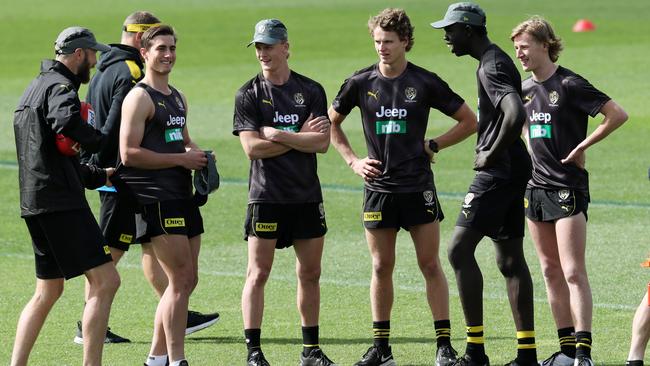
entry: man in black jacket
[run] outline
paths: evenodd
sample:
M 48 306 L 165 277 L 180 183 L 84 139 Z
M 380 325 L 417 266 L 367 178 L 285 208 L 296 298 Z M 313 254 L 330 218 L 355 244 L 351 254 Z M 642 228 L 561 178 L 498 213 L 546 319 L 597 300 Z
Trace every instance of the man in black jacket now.
M 94 127 L 107 137 L 105 144 L 93 154 L 88 151 L 82 151 L 82 160 L 104 168 L 115 167 L 118 161 L 118 149 L 122 102 L 133 86 L 144 77 L 144 65 L 140 53 L 142 35 L 147 29 L 160 24 L 160 20 L 150 12 L 138 11 L 128 15 L 123 24 L 120 44 L 110 44 L 110 50 L 102 54 L 97 66 L 97 70 L 89 85 L 86 101 L 91 104 L 95 112 Z M 144 232 L 142 228 L 136 230 L 136 220 L 141 227 L 142 221 L 136 219 L 136 208 L 134 200 L 119 196 L 113 186 L 98 188 L 100 201 L 99 223 L 116 266 L 130 245 L 140 241 L 142 245 L 142 270 L 160 299 L 168 284 L 168 280 L 155 255 L 149 239 L 138 237 L 137 231 Z M 216 323 L 220 317 L 218 313 L 206 314 L 190 311 L 188 315 L 186 334 L 190 334 Z M 108 330 L 105 339 L 105 343 L 122 343 L 131 341 Z M 79 326 L 73 342 L 83 344 L 82 330 Z M 88 286 L 86 286 L 86 298 L 88 293 Z
M 33 297 L 25 307 L 19 319 L 12 357 L 12 365 L 26 365 L 31 350 L 50 310 L 63 291 L 64 280 L 84 274 L 89 281 L 89 294 L 83 317 L 84 345 L 84 365 L 100 365 L 104 338 L 113 297 L 119 286 L 120 280 L 101 232 L 85 198 L 84 187 L 95 188 L 105 183 L 112 170 L 81 165 L 78 156 L 62 155 L 56 144 L 57 134 L 70 138 L 89 151 L 97 151 L 103 143 L 103 135 L 82 121 L 78 93 L 79 85 L 90 80 L 90 71 L 96 62 L 96 52 L 110 50 L 106 45 L 98 43 L 90 30 L 80 27 L 70 27 L 60 33 L 55 43 L 56 60 L 43 60 L 40 74 L 29 86 L 23 95 L 15 112 L 14 125 L 19 172 L 21 214 L 31 235 L 36 264 L 36 289 Z

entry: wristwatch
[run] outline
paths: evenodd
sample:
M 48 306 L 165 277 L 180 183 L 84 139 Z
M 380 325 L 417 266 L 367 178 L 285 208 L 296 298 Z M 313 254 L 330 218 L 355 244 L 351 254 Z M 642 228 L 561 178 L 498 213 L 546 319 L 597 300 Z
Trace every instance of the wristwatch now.
M 435 153 L 438 153 L 439 149 L 438 144 L 434 139 L 430 139 L 428 142 L 428 146 L 431 151 Z

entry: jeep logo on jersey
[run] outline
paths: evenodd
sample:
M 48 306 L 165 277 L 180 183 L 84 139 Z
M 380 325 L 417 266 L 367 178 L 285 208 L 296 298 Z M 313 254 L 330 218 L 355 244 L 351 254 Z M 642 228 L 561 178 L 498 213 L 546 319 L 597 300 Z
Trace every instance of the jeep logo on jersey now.
M 549 100 L 551 103 L 551 105 L 556 105 L 556 104 L 559 100 L 559 95 L 557 91 L 551 91 L 549 94 Z
M 406 134 L 406 121 L 392 120 L 386 121 L 376 121 L 376 135 L 397 134 Z
M 551 125 L 531 125 L 530 128 L 530 133 L 529 131 L 530 138 L 550 138 L 552 137 L 551 132 Z
M 302 105 L 303 105 L 305 101 L 302 93 L 295 93 L 294 96 L 294 100 L 297 104 Z
M 183 140 L 182 130 L 179 128 L 174 128 L 172 129 L 166 129 L 165 132 L 165 140 L 167 143 L 181 141 Z
M 275 115 L 275 116 L 273 120 L 274 123 L 284 123 L 297 124 L 299 120 L 299 118 L 298 114 L 292 114 L 280 115 L 276 110 Z
M 177 125 L 183 127 L 185 124 L 185 117 L 183 116 L 175 116 L 169 115 L 169 119 L 167 122 L 167 127 Z
M 417 95 L 417 90 L 413 87 L 407 87 L 404 92 L 408 100 L 414 100 Z
M 406 109 L 388 108 L 384 108 L 384 106 L 380 106 L 380 111 L 376 112 L 376 116 L 380 118 L 385 117 L 396 117 L 400 119 L 404 119 L 407 115 L 407 111 Z
M 550 123 L 551 121 L 551 114 L 549 113 L 541 112 L 537 112 L 533 109 L 529 118 L 530 122 L 537 122 Z

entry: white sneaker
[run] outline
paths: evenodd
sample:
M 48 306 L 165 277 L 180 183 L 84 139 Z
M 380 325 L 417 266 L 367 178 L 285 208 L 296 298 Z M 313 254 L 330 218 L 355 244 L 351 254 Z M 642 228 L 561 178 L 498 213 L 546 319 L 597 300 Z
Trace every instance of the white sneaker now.
M 574 366 L 575 360 L 572 358 L 559 351 L 542 361 L 539 361 L 539 366 Z

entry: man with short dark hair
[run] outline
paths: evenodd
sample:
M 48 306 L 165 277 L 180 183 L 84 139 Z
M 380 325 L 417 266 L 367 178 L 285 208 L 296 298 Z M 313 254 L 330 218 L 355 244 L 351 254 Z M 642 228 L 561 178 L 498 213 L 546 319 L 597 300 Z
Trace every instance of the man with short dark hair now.
M 89 160 L 91 164 L 101 167 L 115 167 L 119 160 L 118 152 L 119 136 L 122 103 L 127 94 L 144 76 L 144 65 L 139 49 L 142 36 L 147 29 L 160 24 L 160 20 L 154 15 L 145 11 L 138 11 L 127 16 L 122 27 L 121 40 L 119 44 L 110 44 L 110 50 L 102 54 L 97 66 L 97 71 L 90 82 L 86 99 L 92 106 L 95 114 L 95 128 L 106 135 L 106 142 L 98 152 L 91 154 L 82 150 L 82 159 Z M 142 265 L 144 274 L 159 298 L 164 293 L 168 280 L 155 255 L 154 251 L 148 238 L 137 238 L 136 221 L 141 227 L 143 223 L 136 213 L 138 205 L 133 200 L 118 194 L 114 187 L 102 187 L 98 189 L 100 201 L 99 223 L 111 251 L 111 255 L 116 265 L 131 245 L 140 242 L 142 249 Z M 190 311 L 188 315 L 186 334 L 190 334 L 213 324 L 220 318 L 218 313 L 206 314 Z M 130 342 L 124 338 L 108 330 L 105 341 L 109 343 Z M 74 340 L 77 344 L 84 342 L 79 328 Z
M 184 349 L 184 340 L 189 297 L 198 282 L 198 260 L 203 222 L 198 206 L 192 197 L 191 171 L 203 168 L 207 162 L 206 154 L 191 140 L 187 126 L 187 103 L 184 96 L 169 84 L 169 77 L 176 60 L 176 34 L 170 26 L 161 25 L 149 28 L 142 36 L 140 52 L 145 62 L 146 72 L 144 77 L 128 94 L 123 102 L 119 141 L 121 162 L 115 172 L 119 193 L 132 195 L 138 202 L 146 228 L 144 235 L 150 239 L 155 253 L 169 281 L 157 307 L 152 344 L 149 355 L 145 364 L 149 366 L 178 366 L 187 365 Z
M 98 43 L 90 30 L 80 27 L 69 27 L 60 33 L 55 43 L 56 60 L 43 60 L 40 76 L 34 79 L 23 95 L 15 112 L 14 125 L 19 172 L 21 216 L 24 218 L 32 240 L 36 264 L 36 289 L 33 297 L 24 308 L 18 323 L 11 364 L 15 366 L 27 364 L 29 355 L 48 314 L 63 291 L 64 280 L 84 274 L 90 286 L 83 316 L 83 336 L 87 341 L 84 345 L 83 365 L 101 365 L 103 343 L 113 297 L 119 286 L 120 280 L 101 232 L 85 198 L 84 187 L 95 188 L 106 183 L 113 169 L 102 169 L 80 164 L 76 144 L 90 151 L 97 151 L 103 142 L 103 136 L 82 120 L 78 90 L 81 84 L 90 81 L 90 71 L 96 63 L 96 51 L 109 51 L 109 46 Z
M 483 323 L 483 278 L 474 255 L 477 245 L 486 236 L 491 238 L 495 246 L 498 267 L 505 279 L 512 313 L 517 331 L 517 357 L 507 365 L 514 366 L 528 366 L 537 365 L 534 324 L 533 285 L 523 251 L 524 219 L 523 197 L 527 182 L 531 175 L 531 161 L 520 135 L 525 118 L 525 112 L 521 98 L 521 78 L 512 60 L 496 45 L 488 39 L 485 13 L 478 5 L 465 2 L 450 5 L 443 20 L 432 23 L 432 27 L 445 30 L 444 39 L 453 54 L 459 57 L 469 55 L 479 61 L 477 76 L 479 95 L 478 135 L 474 168 L 477 172 L 462 205 L 448 252 L 449 259 L 454 269 L 467 327 L 467 339 L 466 354 L 455 363 L 461 366 L 490 365 L 484 346 Z
M 391 314 L 393 303 L 393 274 L 397 233 L 402 228 L 408 231 L 412 239 L 419 267 L 425 281 L 426 295 L 436 334 L 436 366 L 451 365 L 456 359 L 456 353 L 451 344 L 448 285 L 439 258 L 439 226 L 444 217 L 437 195 L 431 163 L 434 154 L 465 139 L 475 131 L 476 117 L 464 101 L 437 75 L 407 61 L 406 54 L 413 45 L 413 27 L 404 10 L 389 8 L 368 20 L 368 28 L 379 59 L 378 63 L 357 72 L 344 82 L 329 111 L 332 127 L 332 142 L 350 168 L 365 181 L 363 219 L 366 237 L 373 264 L 370 293 L 372 315 L 373 344 L 356 365 L 361 366 L 390 366 L 395 364 L 389 343 Z M 360 159 L 355 153 L 340 126 L 354 107 L 359 107 L 369 156 Z M 424 139 L 432 107 L 458 122 L 446 132 L 434 139 Z
M 302 327 L 303 349 L 299 357 L 301 366 L 331 366 L 335 365 L 322 351 L 319 344 L 319 326 L 321 261 L 327 227 L 320 183 L 317 173 L 317 153 L 325 153 L 329 145 L 329 122 L 327 116 L 325 91 L 320 84 L 290 69 L 288 64 L 289 46 L 287 30 L 284 24 L 276 19 L 265 19 L 256 24 L 253 40 L 248 44 L 253 46 L 262 71 L 237 91 L 232 133 L 238 135 L 244 151 L 251 162 L 249 182 L 249 195 L 244 237 L 248 244 L 248 260 L 246 281 L 242 293 L 241 305 L 248 356 L 247 366 L 269 366 L 262 351 L 260 339 L 264 305 L 264 289 L 272 268 L 275 250 L 293 246 L 296 257 L 296 272 L 298 279 L 297 301 Z
M 523 81 L 524 106 L 527 114 L 523 132 L 527 140 L 534 168 L 526 190 L 525 206 L 528 225 L 544 276 L 549 304 L 557 327 L 560 349 L 541 363 L 545 366 L 593 366 L 591 358 L 593 301 L 585 262 L 587 212 L 589 200 L 589 185 L 585 162 L 586 150 L 606 137 L 624 123 L 629 116 L 618 104 L 579 75 L 566 68 L 556 64 L 563 44 L 546 20 L 540 17 L 532 17 L 513 28 L 511 36 L 516 53 L 524 71 L 531 72 L 531 77 Z M 604 117 L 602 123 L 587 136 L 588 117 L 601 113 Z

